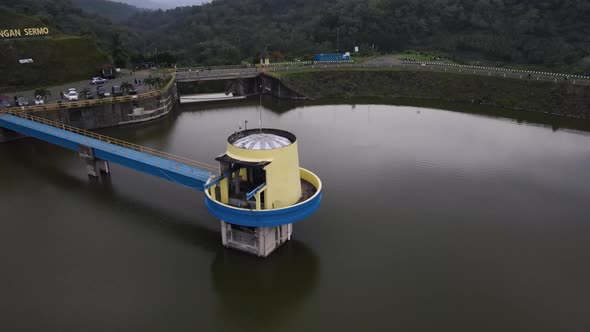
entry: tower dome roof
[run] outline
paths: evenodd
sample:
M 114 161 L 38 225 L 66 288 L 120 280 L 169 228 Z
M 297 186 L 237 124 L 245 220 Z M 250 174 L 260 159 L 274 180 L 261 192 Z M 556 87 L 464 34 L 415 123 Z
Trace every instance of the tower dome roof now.
M 269 133 L 255 133 L 238 139 L 231 144 L 235 146 L 243 149 L 254 150 L 269 150 L 276 149 L 288 146 L 293 143 L 289 139 L 284 137 Z

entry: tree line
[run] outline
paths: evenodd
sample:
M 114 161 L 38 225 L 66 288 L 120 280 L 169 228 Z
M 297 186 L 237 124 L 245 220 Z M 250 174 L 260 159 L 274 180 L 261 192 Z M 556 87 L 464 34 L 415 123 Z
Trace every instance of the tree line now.
M 590 70 L 590 0 L 364 0 L 215 0 L 209 4 L 166 11 L 139 12 L 126 23 L 130 28 L 144 31 L 147 43 L 176 54 L 181 62 L 213 65 L 236 62 L 259 53 L 266 45 L 288 57 L 300 57 L 318 52 L 351 51 L 355 45 L 365 51 L 390 52 L 412 50 L 440 51 L 459 58 L 479 58 L 503 62 L 576 68 L 580 70 Z
M 271 52 L 278 52 L 287 59 L 308 57 L 318 52 L 351 51 L 356 45 L 364 52 L 399 52 L 408 50 L 441 52 L 457 59 L 473 59 L 563 68 L 573 71 L 590 72 L 590 1 L 584 0 L 325 0 L 215 0 L 202 6 L 184 7 L 166 11 L 140 11 L 118 24 L 102 22 L 102 16 L 93 16 L 88 25 L 88 13 L 74 13 L 77 9 L 66 9 L 68 0 L 4 0 L 25 7 L 29 1 L 32 7 L 39 7 L 41 3 L 58 3 L 62 6 L 44 7 L 43 14 L 58 20 L 64 29 L 94 34 L 102 48 L 115 52 L 122 62 L 130 63 L 145 58 L 153 58 L 156 52 L 168 55 L 180 65 L 211 65 L 234 64 L 254 57 L 268 45 Z M 78 19 L 79 15 L 86 15 L 86 20 Z

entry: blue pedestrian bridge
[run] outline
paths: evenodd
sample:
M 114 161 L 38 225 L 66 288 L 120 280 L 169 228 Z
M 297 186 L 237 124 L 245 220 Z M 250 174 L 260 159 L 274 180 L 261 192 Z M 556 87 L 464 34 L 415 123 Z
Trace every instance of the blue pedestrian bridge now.
M 315 195 L 300 203 L 286 208 L 274 210 L 257 210 L 238 208 L 221 204 L 212 199 L 207 188 L 211 187 L 211 183 L 217 182 L 224 175 L 220 175 L 217 167 L 146 147 L 69 126 L 65 124 L 34 116 L 22 110 L 5 109 L 0 111 L 0 127 L 78 152 L 81 157 L 92 163 L 101 162 L 105 163 L 108 174 L 108 161 L 185 186 L 201 191 L 206 191 L 205 202 L 210 212 L 218 218 L 228 223 L 244 226 L 261 227 L 291 224 L 305 218 L 311 214 L 318 208 L 321 198 L 321 183 L 314 174 L 301 168 L 301 178 L 313 183 L 317 190 Z

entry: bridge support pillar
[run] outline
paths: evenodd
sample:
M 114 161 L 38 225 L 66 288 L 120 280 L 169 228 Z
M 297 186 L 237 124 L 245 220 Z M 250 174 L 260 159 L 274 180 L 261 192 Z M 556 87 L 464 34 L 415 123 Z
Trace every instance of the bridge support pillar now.
M 84 146 L 80 146 L 79 152 L 79 156 L 85 161 L 86 165 L 86 169 L 89 176 L 98 177 L 101 173 L 108 174 L 110 173 L 110 169 L 108 161 L 102 160 L 98 158 L 94 157 L 94 153 L 92 148 Z
M 98 165 L 97 160 L 93 159 L 85 159 L 86 165 L 86 169 L 89 176 L 98 177 L 99 175 Z
M 291 239 L 293 229 L 291 224 L 267 227 L 249 227 L 230 224 L 221 221 L 221 225 L 222 243 L 225 247 L 241 251 L 261 257 L 266 257 L 282 245 Z
M 96 159 L 100 173 L 106 174 L 110 174 L 110 169 L 109 162 L 105 160 Z

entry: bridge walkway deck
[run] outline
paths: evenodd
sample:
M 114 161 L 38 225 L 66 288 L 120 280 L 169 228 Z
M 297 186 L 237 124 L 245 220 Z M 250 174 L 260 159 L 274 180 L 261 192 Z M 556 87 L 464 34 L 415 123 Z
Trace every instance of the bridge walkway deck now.
M 9 110 L 0 113 L 0 127 L 8 129 L 54 144 L 79 152 L 84 147 L 92 148 L 94 156 L 99 159 L 112 162 L 180 184 L 202 191 L 206 181 L 218 171 L 216 167 L 150 148 L 108 137 L 53 121 L 33 116 L 24 112 Z

